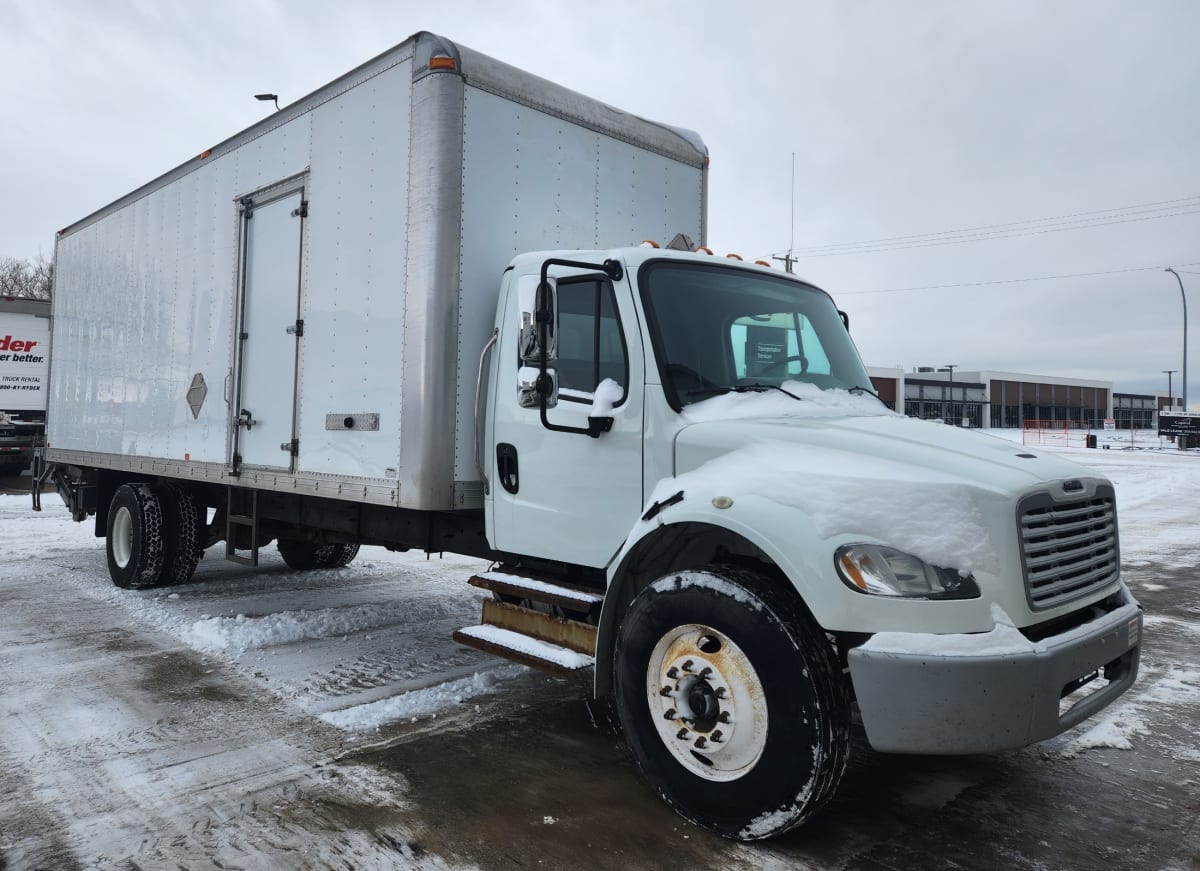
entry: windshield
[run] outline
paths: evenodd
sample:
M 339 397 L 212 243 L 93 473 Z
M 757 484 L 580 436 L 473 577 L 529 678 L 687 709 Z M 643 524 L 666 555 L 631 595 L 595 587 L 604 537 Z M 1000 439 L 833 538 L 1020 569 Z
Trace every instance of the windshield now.
M 870 389 L 870 381 L 833 302 L 825 293 L 791 279 L 725 266 L 664 260 L 647 263 L 639 274 L 642 297 L 667 398 L 676 409 L 727 392 L 739 390 L 775 390 L 788 381 L 809 382 L 821 388 Z

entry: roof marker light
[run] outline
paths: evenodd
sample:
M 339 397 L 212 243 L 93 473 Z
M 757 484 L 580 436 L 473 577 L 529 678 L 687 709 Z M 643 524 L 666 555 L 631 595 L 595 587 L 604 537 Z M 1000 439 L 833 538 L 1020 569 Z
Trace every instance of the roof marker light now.
M 453 57 L 445 56 L 433 56 L 429 62 L 429 70 L 455 70 L 457 65 L 456 61 Z
M 206 149 L 201 152 L 198 159 L 204 160 L 208 158 L 212 153 L 212 149 Z
M 744 260 L 741 256 L 735 253 L 728 253 L 726 256 L 727 259 L 734 259 L 740 261 Z
M 660 248 L 660 245 L 653 240 L 647 239 L 643 240 L 640 247 L 650 247 L 656 249 Z
M 764 267 L 771 268 L 771 264 L 767 261 L 759 259 L 761 260 L 755 260 L 754 263 Z
M 714 252 L 709 248 L 705 246 L 698 246 L 693 250 L 697 253 L 703 253 L 712 256 Z

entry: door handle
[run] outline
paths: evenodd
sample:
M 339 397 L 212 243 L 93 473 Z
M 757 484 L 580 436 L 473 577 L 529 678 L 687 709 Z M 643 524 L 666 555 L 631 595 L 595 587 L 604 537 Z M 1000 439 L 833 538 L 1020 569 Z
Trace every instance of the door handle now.
M 238 423 L 239 427 L 244 426 L 247 430 L 251 430 L 256 421 L 252 417 L 252 413 L 246 409 L 242 409 L 239 414 Z
M 496 448 L 497 458 L 497 475 L 503 488 L 508 492 L 515 495 L 519 489 L 519 471 L 517 449 L 510 443 L 499 443 Z

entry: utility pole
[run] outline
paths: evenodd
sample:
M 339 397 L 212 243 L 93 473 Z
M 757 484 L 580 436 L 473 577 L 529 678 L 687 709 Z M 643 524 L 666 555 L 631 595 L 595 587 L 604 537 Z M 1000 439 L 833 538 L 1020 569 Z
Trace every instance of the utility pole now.
M 1183 349 L 1182 372 L 1182 409 L 1185 414 L 1188 406 L 1187 383 L 1187 315 L 1186 296 L 1181 278 L 1174 268 L 1168 267 L 1164 270 L 1175 275 L 1179 285 L 1183 307 Z
M 785 270 L 788 274 L 794 274 L 793 264 L 797 261 L 792 255 L 794 248 L 795 198 L 795 152 L 792 152 L 791 161 L 791 182 L 789 247 L 785 256 L 772 255 L 772 259 L 784 262 Z

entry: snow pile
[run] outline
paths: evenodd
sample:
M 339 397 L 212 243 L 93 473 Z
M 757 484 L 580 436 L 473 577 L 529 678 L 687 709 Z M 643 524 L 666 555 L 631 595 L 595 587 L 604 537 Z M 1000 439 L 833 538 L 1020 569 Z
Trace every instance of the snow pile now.
M 774 389 L 760 392 L 725 393 L 685 407 L 680 414 L 687 423 L 746 418 L 800 417 L 811 419 L 875 416 L 898 416 L 872 395 L 864 393 L 853 393 L 840 389 L 822 389 L 813 384 L 805 382 L 787 381 L 781 387 L 793 396 Z
M 921 633 L 883 632 L 875 634 L 862 646 L 861 650 L 879 653 L 945 656 L 1012 655 L 1031 654 L 1038 651 L 1039 647 L 1024 636 L 1015 626 L 1012 620 L 999 605 L 992 603 L 990 607 L 995 628 L 985 633 L 939 634 Z
M 375 729 L 389 722 L 432 715 L 470 699 L 493 691 L 504 681 L 518 677 L 528 671 L 524 666 L 508 665 L 467 677 L 397 696 L 320 715 L 320 719 L 338 728 L 348 731 L 363 731 Z
M 1123 750 L 1133 750 L 1132 736 L 1148 731 L 1145 721 L 1131 713 L 1126 706 L 1122 706 L 1116 713 L 1108 712 L 1097 720 L 1090 720 L 1095 723 L 1080 735 L 1072 739 L 1060 755 L 1064 758 L 1073 758 L 1090 749 L 1105 748 Z
M 610 378 L 606 378 L 597 386 L 593 395 L 593 402 L 590 416 L 597 417 L 611 416 L 615 404 L 621 401 L 625 391 L 617 382 Z
M 399 622 L 411 607 L 409 603 L 371 603 L 348 607 L 279 612 L 256 617 L 239 614 L 235 616 L 203 617 L 182 634 L 182 639 L 191 646 L 202 651 L 228 651 L 237 654 L 250 649 L 311 639 L 332 637 Z
M 798 452 L 792 443 L 763 440 L 718 457 L 689 472 L 659 482 L 649 502 L 661 501 L 679 490 L 752 495 L 804 511 L 812 520 L 816 534 L 826 537 L 848 533 L 874 539 L 914 555 L 931 564 L 965 573 L 996 570 L 999 564 L 978 503 L 990 496 L 985 490 L 953 475 L 812 446 Z
M 1165 673 L 1143 670 L 1134 689 L 1119 702 L 1088 722 L 1092 724 L 1077 736 L 1073 737 L 1059 755 L 1071 759 L 1089 749 L 1106 748 L 1126 750 L 1134 749 L 1132 738 L 1140 734 L 1154 734 L 1145 720 L 1134 712 L 1140 710 L 1160 710 L 1165 707 L 1193 709 L 1200 703 L 1200 669 L 1171 665 Z
M 758 598 L 750 594 L 742 587 L 720 577 L 704 572 L 685 571 L 671 574 L 654 582 L 651 586 L 656 592 L 669 592 L 673 590 L 693 587 L 709 589 L 745 606 L 761 611 L 764 606 Z

